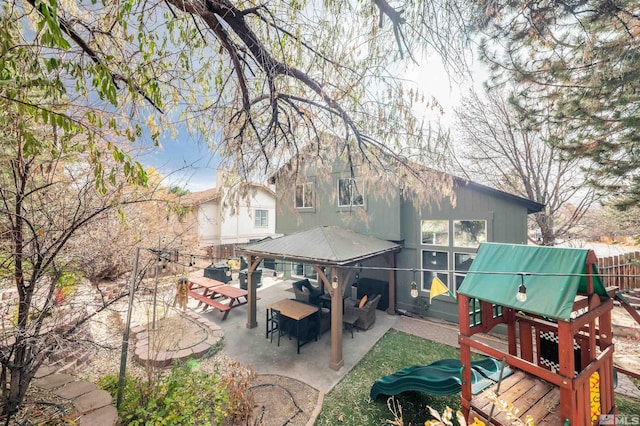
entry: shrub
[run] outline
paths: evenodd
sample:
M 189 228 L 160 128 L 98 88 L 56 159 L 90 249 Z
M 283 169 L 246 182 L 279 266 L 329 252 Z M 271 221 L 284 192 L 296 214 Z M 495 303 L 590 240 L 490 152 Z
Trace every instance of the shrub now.
M 62 272 L 58 278 L 54 294 L 55 300 L 55 304 L 59 306 L 63 304 L 68 297 L 73 293 L 79 280 L 79 279 L 74 273 L 70 272 Z
M 247 418 L 252 407 L 248 390 L 254 373 L 249 375 L 235 374 L 223 375 L 217 370 L 212 374 L 200 370 L 198 361 L 192 360 L 185 363 L 175 363 L 168 375 L 153 381 L 148 381 L 126 377 L 123 400 L 119 408 L 119 417 L 122 423 L 134 426 L 151 424 L 156 425 L 181 425 L 232 424 Z M 118 380 L 117 376 L 106 376 L 100 380 L 98 385 L 116 398 Z

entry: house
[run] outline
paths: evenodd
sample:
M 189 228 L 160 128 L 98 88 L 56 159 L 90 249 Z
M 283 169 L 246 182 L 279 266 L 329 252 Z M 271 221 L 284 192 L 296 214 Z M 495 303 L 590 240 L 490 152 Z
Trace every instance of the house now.
M 216 177 L 216 187 L 203 191 L 189 194 L 181 198 L 181 205 L 191 209 L 183 221 L 195 222 L 194 231 L 196 233 L 199 247 L 215 247 L 214 252 L 223 257 L 232 255 L 233 247 L 238 244 L 262 239 L 275 234 L 275 192 L 265 185 L 255 184 L 246 184 L 249 195 L 247 198 L 240 196 L 232 203 L 227 202 L 234 195 L 223 186 L 223 171 L 218 170 Z
M 443 182 L 450 185 L 451 193 L 446 198 L 423 201 L 405 188 L 395 187 L 361 165 L 347 167 L 344 161 L 338 159 L 331 162 L 310 162 L 302 165 L 293 176 L 284 169 L 272 178 L 277 198 L 276 233 L 289 235 L 321 226 L 339 226 L 359 233 L 400 244 L 403 248 L 393 255 L 394 280 L 389 279 L 389 266 L 374 259 L 365 259 L 350 266 L 356 271 L 349 286 L 356 284 L 354 291 L 362 293 L 362 284 L 374 285 L 374 292 L 389 293 L 384 286 L 395 280 L 395 306 L 381 308 L 437 317 L 457 322 L 458 313 L 455 300 L 445 294 L 429 300 L 432 280 L 436 276 L 455 294 L 476 254 L 479 243 L 486 242 L 527 244 L 527 215 L 543 210 L 544 206 L 536 202 L 485 186 L 430 169 Z M 285 266 L 285 275 L 293 277 L 305 276 L 314 280 L 316 274 L 312 264 L 293 263 Z

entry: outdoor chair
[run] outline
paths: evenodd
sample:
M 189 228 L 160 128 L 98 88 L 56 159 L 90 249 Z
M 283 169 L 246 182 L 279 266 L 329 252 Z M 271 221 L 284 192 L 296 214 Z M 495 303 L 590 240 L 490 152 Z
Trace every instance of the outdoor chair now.
M 273 334 L 277 332 L 277 345 L 279 348 L 280 341 L 280 337 L 288 333 L 289 329 L 288 319 L 284 316 L 281 315 L 280 311 L 272 308 L 268 310 L 269 312 L 267 328 L 267 334 L 270 334 L 270 342 L 273 343 Z
M 373 295 L 367 300 L 363 307 L 359 307 L 360 301 L 349 298 L 345 302 L 344 315 L 355 315 L 358 319 L 355 324 L 357 328 L 365 330 L 369 329 L 375 323 L 376 317 L 376 308 L 381 299 L 381 294 Z
M 308 279 L 304 279 L 293 283 L 293 288 L 296 300 L 305 302 L 317 306 L 321 304 L 319 299 L 322 294 L 322 290 L 318 287 L 313 286 Z

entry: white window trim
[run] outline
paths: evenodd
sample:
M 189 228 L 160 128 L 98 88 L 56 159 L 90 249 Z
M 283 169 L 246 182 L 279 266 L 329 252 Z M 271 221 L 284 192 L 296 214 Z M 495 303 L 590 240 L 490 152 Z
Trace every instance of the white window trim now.
M 422 273 L 421 274 L 421 291 L 430 293 L 430 287 L 427 291 L 425 284 L 424 277 L 424 273 L 427 271 L 432 271 L 438 274 L 443 274 L 447 276 L 447 282 L 443 283 L 450 289 L 451 287 L 449 269 L 450 261 L 451 259 L 450 252 L 446 250 L 430 249 L 422 249 L 420 252 L 420 264 Z M 432 252 L 436 252 L 445 253 L 447 257 L 446 269 L 433 269 L 425 266 L 423 262 L 424 258 L 424 251 Z
M 467 271 L 457 271 L 456 268 L 456 255 L 459 254 L 463 254 L 472 255 L 475 257 L 477 253 L 476 252 L 470 253 L 472 252 L 454 251 L 453 254 L 453 268 L 452 268 L 454 272 L 453 275 L 453 283 L 452 281 L 453 288 L 450 288 L 454 294 L 457 294 L 456 279 L 456 277 L 464 277 L 467 275 Z
M 265 209 L 255 209 L 254 212 L 254 227 L 257 228 L 268 228 L 269 226 L 269 210 Z M 262 223 L 262 213 L 264 213 L 266 217 L 266 223 L 264 226 Z M 260 217 L 260 222 L 258 225 L 258 220 Z M 260 215 L 257 213 L 261 213 Z
M 451 247 L 452 235 L 451 236 L 452 226 L 452 220 L 448 219 L 420 219 L 418 229 L 418 240 L 422 246 L 429 247 Z M 435 244 L 431 244 L 423 243 L 423 238 L 422 223 L 425 221 L 447 221 L 447 245 Z
M 485 238 L 484 242 L 490 241 L 489 236 L 489 220 L 485 219 L 456 219 L 451 221 L 451 228 L 452 232 L 450 236 L 451 243 L 452 247 L 466 249 L 477 249 L 480 245 L 472 246 L 462 246 L 456 245 L 455 236 L 455 222 L 472 221 L 484 221 L 484 234 Z

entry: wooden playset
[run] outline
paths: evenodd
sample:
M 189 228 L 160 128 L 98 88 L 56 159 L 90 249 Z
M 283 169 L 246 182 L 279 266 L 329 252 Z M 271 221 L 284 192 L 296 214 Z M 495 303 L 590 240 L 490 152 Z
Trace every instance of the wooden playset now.
M 461 403 L 469 424 L 479 423 L 503 425 L 511 424 L 506 417 L 517 408 L 520 420 L 530 416 L 536 426 L 544 424 L 580 426 L 602 424 L 617 413 L 614 397 L 614 375 L 611 313 L 613 308 L 612 296 L 616 288 L 604 288 L 596 270 L 597 259 L 593 251 L 588 250 L 491 244 L 482 244 L 467 276 L 458 291 L 459 318 L 460 322 L 459 339 L 462 365 L 470 367 L 472 350 L 501 360 L 516 372 L 478 395 L 472 395 L 471 368 L 463 368 Z M 506 353 L 480 342 L 474 335 L 489 332 L 496 327 L 506 327 L 508 348 Z M 502 408 L 496 406 L 496 401 L 506 403 Z

